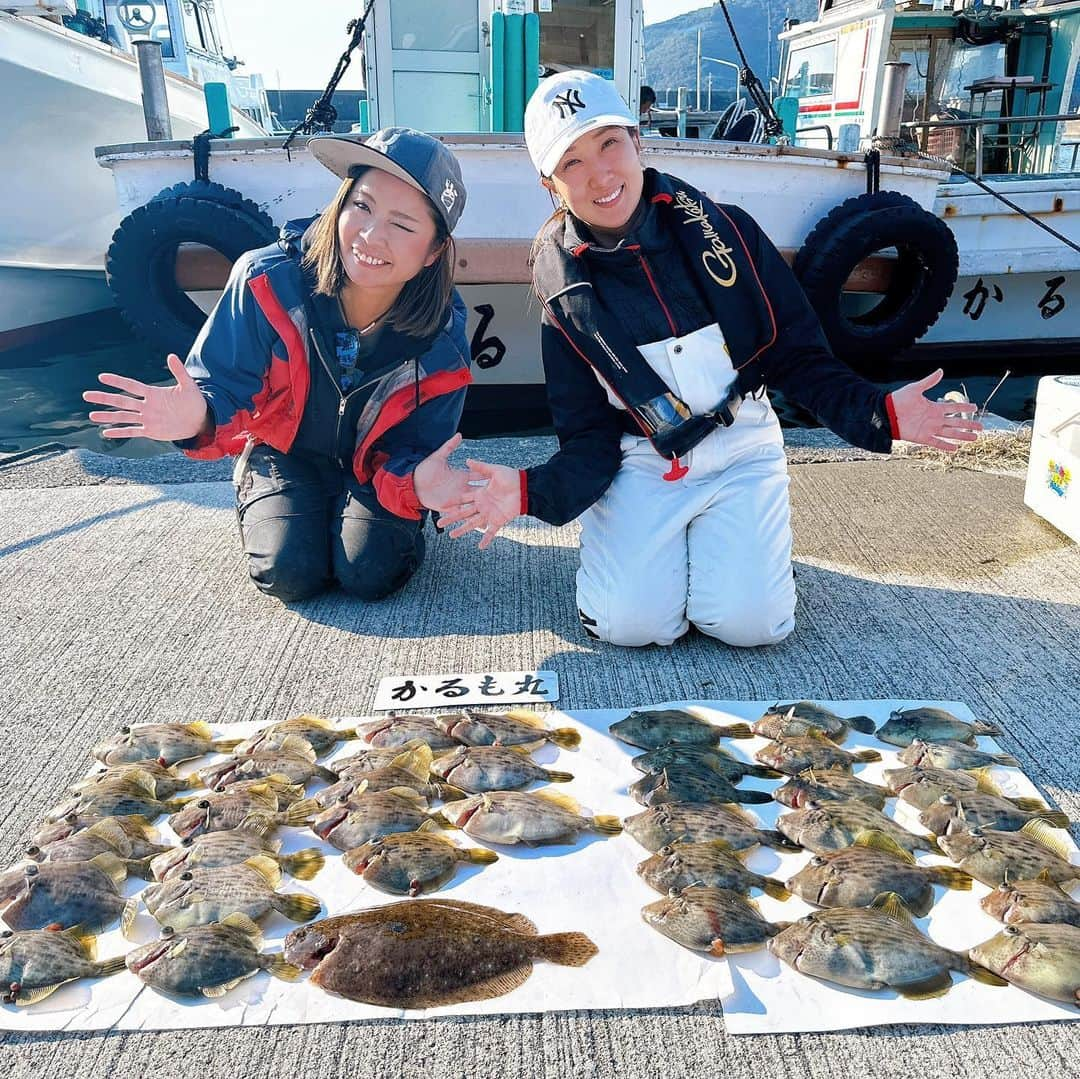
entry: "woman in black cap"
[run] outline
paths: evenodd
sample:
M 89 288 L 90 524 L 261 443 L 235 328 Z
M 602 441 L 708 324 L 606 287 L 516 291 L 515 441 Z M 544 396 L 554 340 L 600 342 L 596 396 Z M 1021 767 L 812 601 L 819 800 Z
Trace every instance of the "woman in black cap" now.
M 106 409 L 89 413 L 107 438 L 145 437 L 174 443 L 192 458 L 239 457 L 234 472 L 237 514 L 251 577 L 258 589 L 287 603 L 311 597 L 338 581 L 347 592 L 365 600 L 380 599 L 404 585 L 424 558 L 424 511 L 440 509 L 464 492 L 468 474 L 448 467 L 470 375 L 465 306 L 453 286 L 453 231 L 467 199 L 457 161 L 441 142 L 412 129 L 389 128 L 362 142 L 355 137 L 321 136 L 308 145 L 314 156 L 343 179 L 334 199 L 319 217 L 286 223 L 276 244 L 246 254 L 234 266 L 227 286 L 184 362 L 172 354 L 167 360 L 176 385 L 152 386 L 115 374 L 101 373 L 98 380 L 119 392 L 87 391 L 83 398 Z

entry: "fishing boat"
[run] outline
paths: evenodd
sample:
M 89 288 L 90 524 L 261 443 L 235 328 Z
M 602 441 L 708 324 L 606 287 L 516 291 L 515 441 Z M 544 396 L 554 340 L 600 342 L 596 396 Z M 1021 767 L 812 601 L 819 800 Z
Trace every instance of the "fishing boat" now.
M 244 137 L 266 133 L 258 118 L 265 102 L 255 79 L 237 80 L 233 74 L 234 60 L 224 55 L 212 3 L 171 0 L 138 3 L 104 0 L 7 0 L 0 7 L 0 98 L 5 104 L 0 154 L 4 163 L 0 212 L 0 349 L 19 344 L 67 319 L 114 305 L 104 274 L 104 253 L 121 216 L 111 178 L 96 165 L 93 149 L 103 142 L 146 137 L 139 76 L 132 43 L 139 36 L 160 41 L 172 134 L 186 140 L 208 127 L 204 84 L 226 83 L 234 104 L 231 122 Z

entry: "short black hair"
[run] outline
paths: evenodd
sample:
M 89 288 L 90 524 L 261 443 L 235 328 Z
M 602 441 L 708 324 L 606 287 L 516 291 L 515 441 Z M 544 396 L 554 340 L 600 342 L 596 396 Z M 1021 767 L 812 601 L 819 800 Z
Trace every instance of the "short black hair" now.
M 642 84 L 640 88 L 639 99 L 639 110 L 649 107 L 655 104 L 657 99 L 655 91 L 651 86 Z

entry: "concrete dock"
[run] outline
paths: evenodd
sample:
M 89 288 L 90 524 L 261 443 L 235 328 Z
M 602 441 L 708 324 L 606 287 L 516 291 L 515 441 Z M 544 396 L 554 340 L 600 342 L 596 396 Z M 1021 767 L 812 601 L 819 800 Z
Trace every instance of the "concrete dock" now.
M 172 455 L 137 462 L 78 451 L 0 466 L 0 583 L 4 636 L 0 664 L 0 780 L 6 817 L 0 831 L 0 866 L 16 860 L 30 828 L 87 766 L 89 745 L 126 723 L 154 720 L 273 721 L 304 711 L 352 716 L 369 711 L 381 676 L 409 671 L 552 669 L 559 674 L 564 708 L 622 707 L 675 699 L 918 698 L 961 700 L 1005 732 L 999 740 L 1054 803 L 1080 822 L 1080 548 L 1022 506 L 1023 476 L 948 468 L 924 460 L 872 458 L 808 438 L 790 449 L 798 602 L 796 633 L 776 647 L 737 652 L 693 632 L 670 649 L 627 650 L 592 642 L 579 630 L 573 599 L 577 527 L 551 528 L 531 520 L 510 526 L 487 553 L 428 530 L 428 560 L 402 593 L 380 604 L 362 605 L 337 592 L 289 609 L 257 593 L 247 580 L 225 462 L 202 464 Z M 459 1077 L 783 1077 L 972 1076 L 1077 1074 L 1080 1026 L 1068 1023 L 990 1027 L 886 1027 L 839 1034 L 729 1037 L 716 1001 L 691 1008 L 634 1012 L 587 1012 L 166 1033 L 0 1035 L 0 1059 L 12 1079 L 106 1076 Z M 545 459 L 555 441 L 536 437 L 471 444 L 466 451 L 516 465 Z

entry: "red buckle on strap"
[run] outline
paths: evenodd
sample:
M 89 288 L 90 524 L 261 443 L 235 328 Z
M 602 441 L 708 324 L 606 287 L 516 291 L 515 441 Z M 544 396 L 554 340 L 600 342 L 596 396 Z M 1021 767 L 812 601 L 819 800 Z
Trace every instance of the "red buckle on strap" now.
M 684 477 L 689 471 L 688 466 L 682 465 L 677 457 L 671 458 L 671 466 L 668 472 L 664 474 L 662 478 L 666 481 L 676 481 Z

